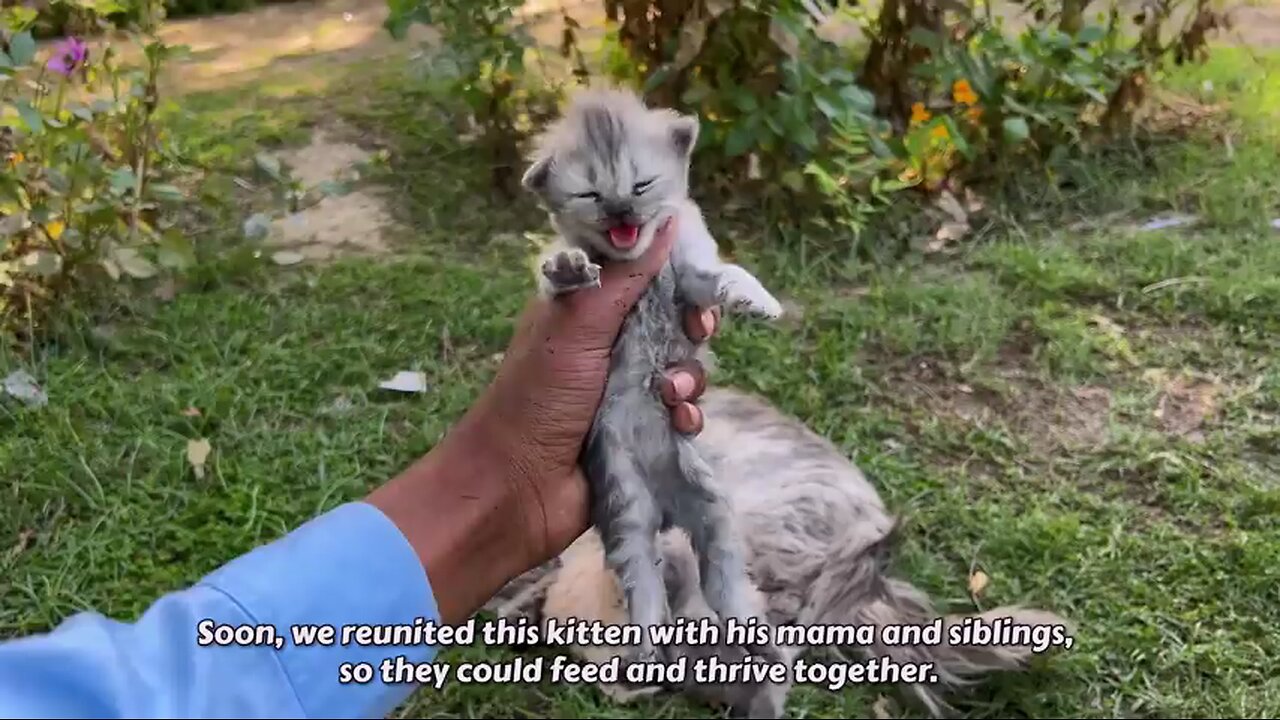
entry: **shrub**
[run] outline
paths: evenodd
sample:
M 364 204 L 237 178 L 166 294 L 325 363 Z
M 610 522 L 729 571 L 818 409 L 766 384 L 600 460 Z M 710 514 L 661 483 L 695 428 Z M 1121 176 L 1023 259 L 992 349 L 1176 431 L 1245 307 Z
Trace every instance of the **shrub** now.
M 73 292 L 97 282 L 115 282 L 155 277 L 166 268 L 181 269 L 194 262 L 194 251 L 187 237 L 173 224 L 173 210 L 182 206 L 185 193 L 166 180 L 169 173 L 154 117 L 158 101 L 157 76 L 173 49 L 154 37 L 155 24 L 147 17 L 134 35 L 143 52 L 144 67 L 136 69 L 121 68 L 117 53 L 110 47 L 99 57 L 90 56 L 87 45 L 76 37 L 59 42 L 46 62 L 38 63 L 29 18 L 9 14 L 0 49 L 0 156 L 6 170 L 0 177 L 0 320 L 7 339 L 28 338 L 46 325 L 50 309 Z
M 980 0 L 884 0 L 873 18 L 844 2 L 836 12 L 813 0 L 603 0 L 608 26 L 593 72 L 576 41 L 578 24 L 568 17 L 560 53 L 576 77 L 602 76 L 640 88 L 652 103 L 697 112 L 703 121 L 698 167 L 742 187 L 741 178 L 766 180 L 761 191 L 816 194 L 833 221 L 857 235 L 890 194 L 909 188 L 953 197 L 967 179 L 1036 161 L 1054 161 L 1078 145 L 1126 130 L 1164 64 L 1202 58 L 1208 34 L 1226 20 L 1207 0 L 1160 0 L 1130 19 L 1115 5 L 1093 17 L 1087 14 L 1089 0 L 1066 0 L 1056 9 L 1034 0 L 1020 2 L 1032 21 L 1013 31 Z M 410 22 L 430 21 L 445 32 L 440 63 L 455 58 L 455 88 L 466 93 L 475 118 L 497 142 L 519 143 L 510 119 L 529 113 L 510 85 L 493 85 L 493 78 L 517 74 L 528 48 L 511 21 L 519 0 L 390 0 L 392 29 L 398 33 Z M 860 25 L 863 43 L 835 43 L 821 31 L 836 19 Z M 1170 26 L 1178 15 L 1188 18 L 1180 28 Z

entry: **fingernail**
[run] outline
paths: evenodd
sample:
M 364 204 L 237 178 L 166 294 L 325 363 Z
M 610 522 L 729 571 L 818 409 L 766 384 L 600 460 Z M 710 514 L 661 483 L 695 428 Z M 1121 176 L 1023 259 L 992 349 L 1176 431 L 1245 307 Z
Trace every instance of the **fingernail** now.
M 692 392 L 696 389 L 696 381 L 694 377 L 686 372 L 676 372 L 671 375 L 671 380 L 674 392 L 678 399 L 683 399 L 689 397 Z
M 716 324 L 716 317 L 713 311 L 709 310 L 704 310 L 700 315 L 700 321 L 703 339 L 710 337 L 714 333 Z
M 692 435 L 700 432 L 702 428 L 702 415 L 700 410 L 696 406 L 689 403 L 682 403 L 674 408 L 672 412 L 672 421 L 678 431 Z

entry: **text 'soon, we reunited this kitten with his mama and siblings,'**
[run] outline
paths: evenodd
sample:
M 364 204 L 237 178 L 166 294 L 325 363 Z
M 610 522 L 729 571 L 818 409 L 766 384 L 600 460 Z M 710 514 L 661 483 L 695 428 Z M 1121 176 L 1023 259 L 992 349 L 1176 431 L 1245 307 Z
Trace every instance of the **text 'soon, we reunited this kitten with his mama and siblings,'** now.
M 696 357 L 698 348 L 684 335 L 681 319 L 684 308 L 720 306 L 727 312 L 774 320 L 783 314 L 779 302 L 744 267 L 720 261 L 717 247 L 696 204 L 688 196 L 690 160 L 700 127 L 697 118 L 665 109 L 648 108 L 638 96 L 626 90 L 606 88 L 579 91 L 562 116 L 543 133 L 521 184 L 539 198 L 560 238 L 540 266 L 539 289 L 549 297 L 598 286 L 601 264 L 636 259 L 648 249 L 659 227 L 673 217 L 675 237 L 669 259 L 629 314 L 617 339 L 605 392 L 584 449 L 583 468 L 591 486 L 593 523 L 601 536 L 608 562 L 623 584 L 629 620 L 643 629 L 637 660 L 657 659 L 646 628 L 666 622 L 667 607 L 657 533 L 672 526 L 683 527 L 699 560 L 702 594 L 722 624 L 732 618 L 743 624 L 767 622 L 748 577 L 742 540 L 737 536 L 727 498 L 715 483 L 695 438 L 676 431 L 659 393 L 660 374 L 673 363 Z M 756 653 L 773 655 L 772 644 L 751 644 Z

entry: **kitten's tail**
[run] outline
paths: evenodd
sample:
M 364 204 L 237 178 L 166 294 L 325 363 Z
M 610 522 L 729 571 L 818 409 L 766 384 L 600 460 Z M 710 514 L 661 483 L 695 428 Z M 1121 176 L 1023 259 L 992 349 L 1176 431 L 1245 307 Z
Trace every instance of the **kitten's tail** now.
M 944 698 L 949 693 L 978 682 L 994 672 L 1023 669 L 1043 648 L 1032 645 L 1049 632 L 1045 626 L 1062 626 L 1068 635 L 1072 626 L 1062 617 L 1048 611 L 1012 606 L 997 607 L 982 613 L 939 615 L 926 593 L 909 583 L 889 575 L 888 565 L 895 534 L 891 533 L 870 547 L 849 543 L 838 545 L 813 586 L 797 620 L 803 626 L 822 624 L 849 626 L 869 625 L 875 628 L 874 641 L 868 645 L 816 648 L 828 650 L 846 662 L 886 657 L 899 664 L 930 664 L 937 681 L 908 684 L 911 693 L 933 717 L 944 717 L 955 712 Z M 966 640 L 964 644 L 951 642 L 951 628 L 973 622 L 977 617 L 987 626 L 1000 625 L 1043 626 L 1033 634 L 1024 629 L 1013 642 L 981 644 Z M 928 626 L 941 623 L 940 643 L 885 644 L 881 634 L 890 625 Z

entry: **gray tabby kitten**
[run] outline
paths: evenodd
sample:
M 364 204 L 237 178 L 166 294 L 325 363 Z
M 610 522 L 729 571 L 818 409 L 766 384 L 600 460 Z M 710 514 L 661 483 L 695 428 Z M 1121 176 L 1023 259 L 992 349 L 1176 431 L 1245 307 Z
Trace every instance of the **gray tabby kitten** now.
M 619 89 L 583 90 L 569 104 L 564 115 L 541 135 L 533 160 L 521 182 L 544 206 L 560 239 L 541 265 L 540 291 L 552 297 L 600 285 L 600 263 L 631 260 L 645 253 L 663 222 L 673 217 L 677 235 L 668 261 L 630 313 L 615 344 L 612 365 L 603 398 L 584 449 L 583 467 L 591 485 L 593 522 L 602 537 L 608 563 L 624 584 L 630 621 L 641 626 L 644 638 L 636 653 L 638 661 L 657 659 L 647 628 L 664 622 L 668 613 L 657 535 L 673 525 L 686 529 L 699 563 L 702 593 L 722 624 L 732 618 L 745 625 L 752 618 L 765 622 L 748 577 L 742 545 L 732 524 L 732 513 L 695 441 L 673 429 L 658 386 L 665 367 L 696 356 L 696 346 L 685 336 L 681 320 L 684 307 L 721 305 L 727 311 L 776 320 L 783 313 L 779 302 L 743 267 L 722 262 L 698 207 L 688 197 L 689 164 L 699 129 L 698 118 L 646 107 L 637 95 Z M 771 644 L 752 644 L 760 653 L 771 654 Z

